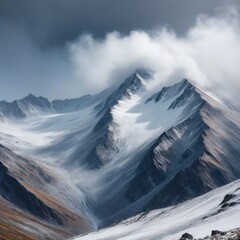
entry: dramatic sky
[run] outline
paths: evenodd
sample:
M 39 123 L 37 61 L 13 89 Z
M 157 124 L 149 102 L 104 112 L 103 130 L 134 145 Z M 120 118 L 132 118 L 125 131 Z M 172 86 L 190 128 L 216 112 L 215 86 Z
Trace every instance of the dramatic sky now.
M 240 35 L 239 31 L 238 12 L 239 1 L 207 0 L 89 0 L 0 0 L 0 99 L 11 100 L 22 97 L 30 93 L 45 96 L 51 99 L 58 98 L 71 98 L 100 91 L 123 78 L 137 67 L 147 67 L 153 70 L 165 80 L 187 75 L 195 79 L 203 85 L 207 82 L 217 85 L 225 86 L 227 77 L 234 89 L 238 84 L 239 71 L 237 66 Z

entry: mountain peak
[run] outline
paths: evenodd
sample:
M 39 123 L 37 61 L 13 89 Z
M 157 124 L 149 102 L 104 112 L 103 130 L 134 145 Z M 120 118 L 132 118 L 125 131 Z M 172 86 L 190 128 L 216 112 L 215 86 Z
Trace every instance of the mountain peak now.
M 151 78 L 152 74 L 151 71 L 144 68 L 139 68 L 133 73 L 137 76 L 139 76 L 145 79 L 147 79 Z
M 130 98 L 130 95 L 136 93 L 142 86 L 142 81 L 150 78 L 150 72 L 144 69 L 138 69 L 130 76 L 114 91 L 103 101 L 98 105 L 94 108 L 98 110 L 98 115 L 106 111 L 104 110 L 109 109 L 113 107 L 120 100 L 124 98 Z
M 185 85 L 192 85 L 188 79 L 186 78 L 182 79 L 182 81 L 180 83 L 180 84 Z
M 171 98 L 178 96 L 179 94 L 184 95 L 188 92 L 189 94 L 189 91 L 193 91 L 195 88 L 189 81 L 189 80 L 185 78 L 185 79 L 168 87 L 164 87 L 158 92 L 154 94 L 148 99 L 147 98 L 146 103 L 151 101 L 158 102 L 161 100 L 163 100 L 165 101 Z
M 35 113 L 33 114 L 44 112 L 49 112 L 52 110 L 51 105 L 47 98 L 41 97 L 37 97 L 30 93 L 25 97 L 21 99 L 17 100 L 14 101 L 10 103 L 5 101 L 1 101 L 0 104 L 1 115 L 6 118 L 16 119 L 20 119 L 24 118 L 29 115 Z
M 23 98 L 17 101 L 27 100 L 25 99 L 30 100 L 43 100 L 48 101 L 48 99 L 44 97 L 40 96 L 38 96 L 38 97 L 31 93 L 28 94 L 28 95 Z
M 36 96 L 31 93 L 30 93 L 24 98 L 36 98 Z

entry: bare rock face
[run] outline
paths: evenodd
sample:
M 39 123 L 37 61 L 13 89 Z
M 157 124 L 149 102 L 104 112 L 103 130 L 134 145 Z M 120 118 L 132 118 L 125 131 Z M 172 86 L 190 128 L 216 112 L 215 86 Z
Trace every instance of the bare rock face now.
M 181 240 L 193 240 L 193 236 L 192 235 L 188 233 L 184 233 L 180 239 Z
M 224 232 L 217 230 L 213 230 L 211 234 L 211 236 L 221 235 L 222 236 L 226 235 L 226 232 Z

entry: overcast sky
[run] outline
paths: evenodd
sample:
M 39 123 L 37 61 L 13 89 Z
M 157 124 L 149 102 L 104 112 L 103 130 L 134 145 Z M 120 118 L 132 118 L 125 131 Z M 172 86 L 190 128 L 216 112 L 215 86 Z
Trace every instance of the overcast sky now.
M 106 34 L 115 31 L 119 32 L 123 35 L 127 35 L 134 30 L 143 30 L 147 32 L 151 32 L 164 26 L 173 30 L 178 36 L 184 36 L 191 26 L 195 25 L 196 17 L 200 14 L 214 15 L 220 6 L 226 6 L 233 2 L 236 5 L 240 5 L 239 1 L 208 0 L 102 0 L 0 0 L 0 99 L 11 100 L 22 97 L 30 93 L 45 96 L 51 99 L 58 98 L 66 98 L 77 97 L 89 92 L 89 88 L 85 88 L 87 78 L 87 74 L 81 76 L 85 79 L 76 78 L 74 72 L 76 67 L 69 56 L 69 50 L 73 51 L 71 45 L 79 41 L 84 34 L 91 33 L 93 39 L 100 41 L 105 38 Z M 77 53 L 81 56 L 81 51 Z

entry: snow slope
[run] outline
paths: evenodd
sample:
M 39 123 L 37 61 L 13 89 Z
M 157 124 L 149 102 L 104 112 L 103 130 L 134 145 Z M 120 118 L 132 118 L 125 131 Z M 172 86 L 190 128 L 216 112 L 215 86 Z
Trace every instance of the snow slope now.
M 77 240 L 125 240 L 158 240 L 170 240 L 179 239 L 186 231 L 196 238 L 203 238 L 210 234 L 212 230 L 218 229 L 216 230 L 227 231 L 239 227 L 240 211 L 240 182 L 238 179 L 237 181 L 212 191 L 204 195 L 172 207 L 139 214 L 134 217 L 121 222 L 116 225 L 87 235 L 73 238 Z

